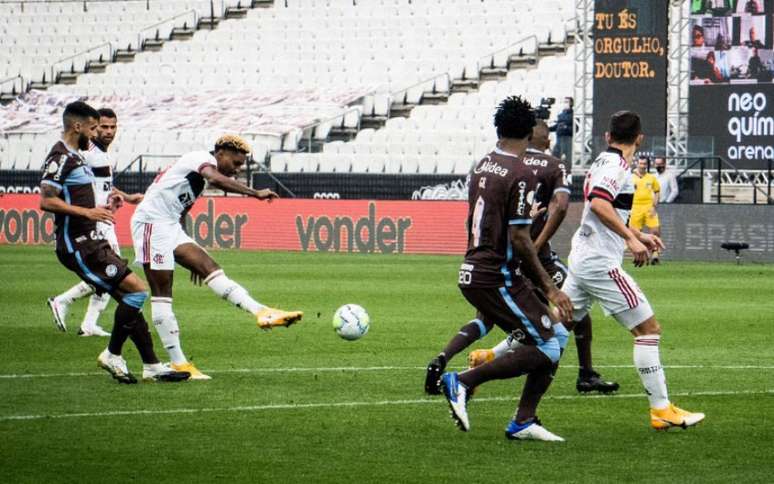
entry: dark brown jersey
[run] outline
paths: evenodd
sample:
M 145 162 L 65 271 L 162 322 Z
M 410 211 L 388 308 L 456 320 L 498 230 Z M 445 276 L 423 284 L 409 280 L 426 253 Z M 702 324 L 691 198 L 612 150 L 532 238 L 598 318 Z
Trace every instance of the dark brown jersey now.
M 53 186 L 60 191 L 58 196 L 68 204 L 86 208 L 95 208 L 94 180 L 92 170 L 86 165 L 82 156 L 76 151 L 70 149 L 60 140 L 53 147 L 47 157 L 41 184 Z M 55 213 L 56 235 L 56 251 L 73 253 L 82 243 L 97 239 L 96 228 L 96 223 L 84 217 L 73 216 Z
M 531 170 L 533 174 L 538 180 L 538 185 L 536 189 L 533 204 L 535 210 L 547 208 L 554 194 L 561 191 L 570 193 L 570 182 L 566 167 L 561 160 L 534 149 L 528 149 L 522 159 L 522 163 Z M 537 238 L 545 226 L 548 216 L 547 210 L 534 220 L 531 229 L 531 236 L 533 240 Z M 552 257 L 550 244 L 545 244 L 537 254 L 541 260 L 548 260 Z
M 530 216 L 531 204 L 531 194 L 537 185 L 537 179 L 520 158 L 498 149 L 488 155 L 477 164 L 471 174 L 469 185 L 469 212 L 467 221 L 468 233 L 468 248 L 459 276 L 460 287 L 513 287 L 524 283 L 518 268 L 520 262 L 513 252 L 508 229 L 512 225 L 528 225 L 532 223 Z

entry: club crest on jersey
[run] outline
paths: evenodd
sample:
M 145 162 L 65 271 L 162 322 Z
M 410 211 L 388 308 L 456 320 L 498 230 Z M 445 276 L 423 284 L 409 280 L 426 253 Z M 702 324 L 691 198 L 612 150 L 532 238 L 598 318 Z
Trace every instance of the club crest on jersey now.
M 541 316 L 541 323 L 544 328 L 547 329 L 551 328 L 552 324 L 552 320 L 546 315 Z
M 489 161 L 485 161 L 475 168 L 474 173 L 477 174 L 485 173 L 489 173 L 504 177 L 509 173 L 508 169 L 503 167 L 495 162 Z
M 115 264 L 110 264 L 105 268 L 105 272 L 108 277 L 113 277 L 117 274 L 118 270 Z
M 153 255 L 153 262 L 156 264 L 163 264 L 164 262 L 164 256 L 161 254 L 157 254 L 159 253 Z
M 55 161 L 51 161 L 48 166 L 47 169 L 47 173 L 52 174 L 56 173 L 58 171 L 59 167 L 58 163 Z

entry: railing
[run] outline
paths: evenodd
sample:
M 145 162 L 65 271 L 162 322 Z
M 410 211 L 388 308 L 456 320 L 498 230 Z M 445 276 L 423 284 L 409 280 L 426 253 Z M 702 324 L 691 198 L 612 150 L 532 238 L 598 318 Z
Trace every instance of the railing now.
M 701 203 L 708 203 L 712 196 L 705 192 L 705 180 L 716 185 L 715 189 L 716 203 L 723 204 L 723 186 L 730 186 L 741 187 L 746 185 L 736 182 L 732 183 L 729 174 L 733 173 L 738 179 L 745 179 L 749 182 L 746 184 L 752 188 L 752 204 L 759 204 L 759 196 L 763 197 L 763 202 L 767 204 L 774 204 L 774 198 L 772 198 L 772 172 L 774 161 L 768 159 L 767 163 L 765 187 L 758 183 L 755 176 L 749 176 L 753 170 L 739 170 L 736 166 L 719 156 L 697 157 L 689 157 L 681 156 L 680 159 L 687 161 L 687 166 L 675 175 L 678 180 L 685 180 L 689 178 L 699 178 L 699 199 L 691 201 Z
M 403 97 L 402 104 L 407 104 L 407 99 L 409 91 L 413 89 L 421 86 L 430 82 L 433 82 L 433 93 L 437 92 L 436 89 L 436 80 L 445 77 L 447 81 L 447 88 L 446 90 L 447 94 L 451 92 L 452 81 L 451 76 L 448 72 L 443 72 L 406 87 L 390 93 L 391 99 L 397 99 L 402 93 Z
M 0 80 L 0 93 L 20 93 L 25 92 L 27 87 L 27 82 L 21 75 L 17 75 Z M 2 87 L 7 85 L 11 85 L 10 90 Z
M 359 132 L 360 128 L 362 109 L 361 105 L 355 107 L 351 107 L 341 112 L 334 116 L 319 120 L 299 128 L 302 132 L 302 140 L 303 138 L 303 133 L 308 131 L 309 134 L 307 138 L 307 152 L 311 152 L 314 136 L 315 129 L 321 126 L 332 122 L 340 118 L 342 119 L 342 126 L 346 121 L 346 116 L 351 113 L 355 112 L 358 114 L 357 119 L 356 128 Z M 372 93 L 365 95 L 374 95 Z M 283 143 L 284 145 L 284 138 Z
M 97 45 L 55 62 L 50 67 L 50 71 L 51 75 L 50 82 L 56 82 L 59 74 L 66 71 L 64 70 L 57 70 L 57 66 L 59 66 L 66 62 L 70 61 L 71 65 L 71 71 L 75 71 L 74 66 L 74 60 L 79 58 L 83 55 L 97 51 L 101 49 L 107 48 L 107 57 L 106 61 L 112 62 L 114 52 L 113 45 L 109 42 L 105 42 L 105 43 Z M 91 57 L 84 62 L 84 71 L 89 62 L 95 61 L 94 57 Z
M 171 22 L 173 25 L 170 32 L 175 28 L 174 21 L 175 21 L 185 16 L 191 15 L 193 22 L 190 28 L 196 29 L 198 21 L 198 13 L 194 10 L 190 10 L 188 11 L 182 12 L 173 16 L 143 28 L 138 32 L 137 37 L 138 41 L 137 50 L 141 50 L 144 44 L 144 41 L 151 37 L 147 37 L 143 34 L 152 29 L 156 29 L 156 39 L 158 39 L 158 28 L 162 26 L 167 25 Z
M 488 67 L 492 68 L 496 66 L 494 62 L 496 56 L 505 52 L 509 52 L 518 46 L 521 46 L 531 39 L 534 43 L 535 51 L 536 56 L 538 54 L 537 50 L 539 43 L 537 35 L 532 34 L 504 47 L 480 57 L 477 61 L 477 66 L 479 73 L 483 67 Z M 508 56 L 509 57 L 514 53 L 509 53 Z M 507 66 L 507 59 L 506 61 L 506 68 Z

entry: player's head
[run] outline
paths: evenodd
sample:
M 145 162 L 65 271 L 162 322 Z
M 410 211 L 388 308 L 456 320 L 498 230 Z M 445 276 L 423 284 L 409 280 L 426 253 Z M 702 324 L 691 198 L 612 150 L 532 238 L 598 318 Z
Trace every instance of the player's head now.
M 608 142 L 612 144 L 631 145 L 639 146 L 642 141 L 643 137 L 640 117 L 637 113 L 630 111 L 618 111 L 612 115 L 610 122 L 608 134 Z
M 496 128 L 498 139 L 511 139 L 524 140 L 528 139 L 536 122 L 535 114 L 530 103 L 518 96 L 511 96 L 502 101 L 498 107 L 494 117 L 494 124 Z
M 111 144 L 115 137 L 117 129 L 117 115 L 111 108 L 102 108 L 98 110 L 99 116 L 99 120 L 97 128 L 97 133 L 96 140 L 106 148 Z
M 72 137 L 77 135 L 77 145 L 80 150 L 87 150 L 89 147 L 89 141 L 96 136 L 99 114 L 95 109 L 86 103 L 81 101 L 77 101 L 66 105 L 63 115 L 63 127 L 65 136 Z
M 663 173 L 666 169 L 666 162 L 665 158 L 661 157 L 657 157 L 654 162 L 655 168 L 658 173 Z
M 243 166 L 251 149 L 248 143 L 242 138 L 236 135 L 223 135 L 215 143 L 214 155 L 218 164 L 218 171 L 227 176 L 232 176 L 238 172 Z
M 542 120 L 536 120 L 536 123 L 532 130 L 530 141 L 531 146 L 541 151 L 547 151 L 550 147 L 549 129 L 546 123 Z

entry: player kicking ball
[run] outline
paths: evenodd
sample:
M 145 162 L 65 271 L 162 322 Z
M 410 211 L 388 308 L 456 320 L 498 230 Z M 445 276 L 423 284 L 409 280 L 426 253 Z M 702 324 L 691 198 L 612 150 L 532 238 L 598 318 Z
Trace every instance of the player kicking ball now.
M 242 168 L 250 151 L 249 145 L 239 136 L 226 135 L 218 139 L 212 152 L 205 151 L 188 153 L 160 172 L 145 194 L 131 219 L 132 233 L 136 262 L 142 265 L 151 290 L 152 319 L 162 343 L 170 356 L 172 368 L 190 373 L 193 380 L 210 380 L 209 376 L 201 372 L 186 358 L 181 347 L 178 322 L 172 309 L 172 291 L 175 262 L 190 270 L 194 281 L 204 283 L 219 296 L 256 317 L 258 328 L 269 329 L 278 326 L 288 326 L 299 321 L 304 314 L 299 311 L 284 311 L 268 307 L 254 300 L 242 286 L 230 279 L 208 253 L 185 233 L 181 224 L 185 215 L 203 191 L 206 183 L 223 190 L 269 201 L 279 196 L 269 189 L 255 190 L 231 178 Z
M 470 427 L 467 409 L 468 399 L 476 387 L 490 380 L 512 378 L 527 374 L 525 384 L 516 414 L 506 427 L 505 434 L 508 439 L 558 441 L 564 440 L 544 428 L 536 414 L 537 406 L 550 384 L 569 335 L 563 325 L 555 321 L 547 304 L 549 300 L 557 306 L 559 317 L 569 320 L 572 307 L 568 297 L 558 290 L 541 264 L 530 236 L 530 212 L 532 200 L 539 181 L 523 158 L 536 119 L 529 103 L 512 96 L 501 103 L 495 115 L 495 123 L 499 140 L 497 148 L 478 163 L 471 174 L 469 186 L 468 247 L 459 275 L 458 283 L 463 296 L 477 311 L 479 315 L 471 327 L 466 326 L 450 340 L 443 352 L 448 355 L 456 354 L 476 340 L 485 335 L 496 325 L 521 343 L 518 347 L 480 366 L 459 373 L 453 372 L 442 373 L 440 387 L 449 405 L 452 416 L 461 430 L 468 431 Z M 426 381 L 435 381 L 437 377 L 433 369 L 436 358 L 429 366 Z M 538 292 L 532 282 L 542 290 L 542 294 Z
M 635 112 L 619 111 L 612 116 L 607 136 L 609 147 L 597 157 L 587 174 L 584 184 L 585 205 L 580 226 L 573 237 L 569 261 L 569 275 L 563 287 L 573 304 L 573 319 L 577 321 L 586 316 L 594 300 L 599 301 L 605 313 L 612 316 L 634 336 L 633 360 L 650 403 L 650 420 L 652 428 L 661 430 L 676 427 L 686 428 L 697 424 L 705 418 L 704 414 L 685 411 L 672 404 L 668 397 L 664 371 L 660 361 L 659 348 L 661 328 L 647 299 L 635 282 L 621 267 L 626 247 L 633 253 L 635 266 L 640 267 L 648 262 L 649 252 L 665 248 L 660 238 L 625 226 L 632 207 L 634 191 L 629 165 L 643 138 L 640 117 Z
M 127 261 L 119 257 L 97 229 L 97 222 L 113 223 L 113 216 L 109 208 L 96 205 L 93 172 L 79 152 L 88 149 L 89 139 L 94 137 L 99 115 L 90 105 L 79 101 L 67 105 L 63 113 L 64 137 L 53 146 L 47 157 L 41 186 L 40 205 L 41 209 L 55 214 L 56 253 L 60 263 L 94 288 L 97 295 L 110 294 L 117 302 L 113 328 L 107 348 L 97 357 L 98 365 L 107 371 L 120 383 L 136 383 L 137 379 L 133 376 L 121 354 L 125 341 L 131 337 L 143 361 L 143 379 L 162 381 L 181 381 L 189 378 L 191 374 L 173 370 L 167 365 L 161 364 L 154 353 L 152 339 L 141 309 L 148 295 L 145 285 L 127 266 Z

